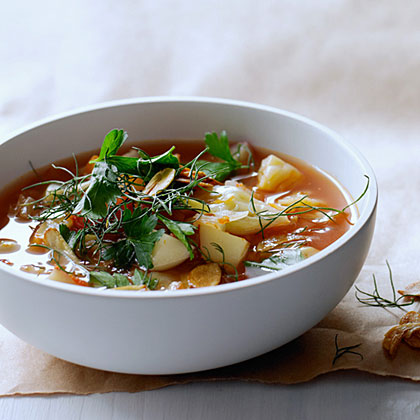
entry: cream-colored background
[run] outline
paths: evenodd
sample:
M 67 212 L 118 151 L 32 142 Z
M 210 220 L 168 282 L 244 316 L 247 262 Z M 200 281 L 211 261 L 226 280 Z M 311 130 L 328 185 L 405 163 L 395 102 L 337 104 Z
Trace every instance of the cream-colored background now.
M 390 260 L 398 286 L 420 280 L 419 238 L 420 228 L 417 218 L 417 193 L 420 189 L 420 121 L 420 32 L 419 28 L 420 6 L 419 2 L 337 0 L 321 1 L 163 1 L 88 1 L 77 0 L 70 2 L 44 1 L 0 2 L 0 139 L 15 129 L 44 117 L 80 106 L 118 98 L 155 95 L 206 95 L 248 100 L 271 105 L 297 112 L 319 121 L 341 133 L 364 153 L 377 173 L 380 192 L 377 229 L 371 251 L 361 278 L 368 279 L 373 271 L 386 280 L 385 259 Z M 337 393 L 352 393 L 353 399 L 358 397 L 360 407 L 373 407 L 365 397 L 370 394 L 379 417 L 388 418 L 378 407 L 387 407 L 389 414 L 397 406 L 407 414 L 419 414 L 420 407 L 415 400 L 400 404 L 404 397 L 387 391 L 387 399 L 396 400 L 391 408 L 367 384 L 370 380 L 363 376 L 351 378 L 335 375 L 332 380 L 338 384 L 330 389 Z M 284 405 L 294 413 L 291 401 L 297 401 L 298 389 L 295 393 L 278 389 L 279 394 L 259 390 L 260 399 L 254 398 L 254 409 L 245 411 L 240 401 L 225 403 L 233 417 L 239 413 L 263 413 L 255 408 L 282 395 Z M 191 392 L 197 396 L 197 404 L 180 392 L 181 401 L 196 408 L 207 391 L 219 402 L 214 388 L 197 385 Z M 393 385 L 414 391 L 414 386 L 388 379 L 375 385 L 391 390 Z M 22 413 L 11 399 L 0 401 L 12 416 Z M 314 383 L 307 388 L 321 393 L 330 386 L 328 380 Z M 255 385 L 242 386 L 246 396 L 255 391 Z M 211 407 L 202 410 L 203 417 L 211 418 Z M 224 384 L 222 389 L 235 393 L 238 389 Z M 43 410 L 42 400 L 29 403 Z M 387 321 L 377 327 L 383 328 L 394 316 L 387 314 Z M 420 362 L 420 352 L 410 360 Z M 157 419 L 158 411 L 148 414 Z M 366 388 L 364 396 L 356 391 Z M 318 404 L 320 414 L 324 408 Z

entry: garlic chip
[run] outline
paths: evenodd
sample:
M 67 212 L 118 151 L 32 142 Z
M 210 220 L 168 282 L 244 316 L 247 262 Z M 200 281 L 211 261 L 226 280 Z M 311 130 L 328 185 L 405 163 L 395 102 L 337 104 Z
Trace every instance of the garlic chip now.
M 156 173 L 154 176 L 153 176 L 145 187 L 142 193 L 152 196 L 154 196 L 165 189 L 171 184 L 174 179 L 176 170 L 172 168 L 166 168 Z
M 190 272 L 188 276 L 188 280 L 189 284 L 193 287 L 205 287 L 217 285 L 221 282 L 221 269 L 217 263 L 211 263 L 207 264 L 200 265 L 196 267 Z
M 401 342 L 403 339 L 411 348 L 420 348 L 420 313 L 414 311 L 410 311 L 401 318 L 399 324 L 390 329 L 385 335 L 383 342 L 383 348 L 388 352 L 391 357 L 395 357 L 396 353 Z

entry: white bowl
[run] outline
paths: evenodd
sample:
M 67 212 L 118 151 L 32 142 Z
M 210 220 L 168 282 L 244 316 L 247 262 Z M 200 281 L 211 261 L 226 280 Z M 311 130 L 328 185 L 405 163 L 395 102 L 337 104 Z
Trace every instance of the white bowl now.
M 0 266 L 0 322 L 12 332 L 34 346 L 62 359 L 90 367 L 119 372 L 145 374 L 175 374 L 215 368 L 246 360 L 274 349 L 294 339 L 312 327 L 337 305 L 352 285 L 363 265 L 369 248 L 374 228 L 377 188 L 373 171 L 361 154 L 337 134 L 319 124 L 297 115 L 265 106 L 223 99 L 159 97 L 119 101 L 91 107 L 47 120 L 14 134 L 0 146 L 0 188 L 28 170 L 28 159 L 36 168 L 79 152 L 98 148 L 106 132 L 115 127 L 127 129 L 131 140 L 154 139 L 195 139 L 203 137 L 204 132 L 227 130 L 230 140 L 251 140 L 257 145 L 298 157 L 330 173 L 356 198 L 366 186 L 366 174 L 370 179 L 370 188 L 359 204 L 360 218 L 341 238 L 316 255 L 288 269 L 239 282 L 200 289 L 138 293 L 127 291 L 103 291 L 38 278 L 4 265 Z

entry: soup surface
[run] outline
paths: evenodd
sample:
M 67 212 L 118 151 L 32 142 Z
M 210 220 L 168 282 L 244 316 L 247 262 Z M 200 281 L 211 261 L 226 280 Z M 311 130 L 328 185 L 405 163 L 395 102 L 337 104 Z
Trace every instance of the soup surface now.
M 127 135 L 121 130 L 112 130 L 105 138 L 101 149 L 97 154 L 86 153 L 29 173 L 0 192 L 0 264 L 7 264 L 34 275 L 83 286 L 145 291 L 202 287 L 237 281 L 278 270 L 299 262 L 325 248 L 345 233 L 357 216 L 355 207 L 337 183 L 325 173 L 297 159 L 253 146 L 247 143 L 229 144 L 226 134 L 207 133 L 204 142 L 173 141 L 152 141 L 129 147 L 123 144 Z

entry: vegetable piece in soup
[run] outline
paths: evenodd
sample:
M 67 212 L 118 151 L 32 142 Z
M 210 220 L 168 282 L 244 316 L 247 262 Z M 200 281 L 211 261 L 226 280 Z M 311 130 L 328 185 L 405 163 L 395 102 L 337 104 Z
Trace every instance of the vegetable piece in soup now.
M 81 286 L 132 291 L 171 290 L 215 286 L 220 284 L 240 281 L 272 271 L 280 270 L 308 258 L 328 246 L 347 231 L 356 213 L 347 196 L 331 177 L 299 160 L 270 151 L 254 147 L 249 143 L 229 143 L 226 133 L 207 133 L 203 141 L 156 141 L 130 147 L 124 145 L 128 135 L 122 130 L 112 130 L 106 135 L 100 150 L 39 169 L 11 185 L 0 193 L 3 205 L 0 216 L 0 253 L 7 254 L 7 264 L 32 275 Z

